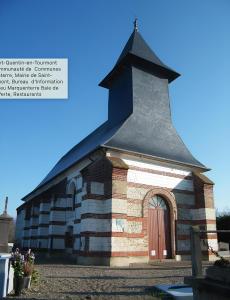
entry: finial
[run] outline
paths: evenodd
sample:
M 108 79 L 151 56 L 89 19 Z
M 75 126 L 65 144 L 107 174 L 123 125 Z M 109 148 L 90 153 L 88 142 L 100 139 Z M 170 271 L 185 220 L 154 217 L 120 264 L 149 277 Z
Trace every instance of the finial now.
M 9 197 L 6 197 L 5 202 L 5 206 L 4 213 L 7 214 L 8 198 Z
M 137 17 L 135 17 L 134 24 L 134 31 L 138 32 L 138 21 Z

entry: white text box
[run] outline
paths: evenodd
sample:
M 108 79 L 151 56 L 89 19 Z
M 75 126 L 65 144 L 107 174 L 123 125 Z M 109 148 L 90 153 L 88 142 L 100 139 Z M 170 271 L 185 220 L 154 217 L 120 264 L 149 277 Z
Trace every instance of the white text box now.
M 64 58 L 60 59 L 60 58 L 45 59 L 41 58 L 21 59 L 6 59 L 0 58 L 0 99 L 68 99 L 68 59 Z

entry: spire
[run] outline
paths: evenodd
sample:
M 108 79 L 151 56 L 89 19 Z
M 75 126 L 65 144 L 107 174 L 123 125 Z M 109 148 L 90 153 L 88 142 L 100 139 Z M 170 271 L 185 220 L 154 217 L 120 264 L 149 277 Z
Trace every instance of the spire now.
M 138 31 L 138 27 L 137 18 L 135 18 L 134 23 L 134 29 L 126 44 L 121 53 L 114 67 L 110 73 L 101 81 L 99 85 L 108 89 L 112 82 L 114 77 L 118 75 L 122 69 L 124 65 L 132 65 L 140 68 L 161 78 L 166 78 L 170 82 L 180 76 L 180 74 L 170 68 L 162 62 L 149 46 Z
M 134 31 L 138 32 L 138 20 L 136 16 L 133 23 L 134 23 Z

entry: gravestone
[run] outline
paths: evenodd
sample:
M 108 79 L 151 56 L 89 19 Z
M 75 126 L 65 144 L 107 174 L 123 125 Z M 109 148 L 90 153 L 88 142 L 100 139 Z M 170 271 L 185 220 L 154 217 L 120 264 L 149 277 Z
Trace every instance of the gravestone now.
M 198 226 L 192 226 L 191 229 L 191 240 L 192 262 L 192 277 L 184 277 L 184 283 L 192 286 L 193 292 L 193 300 L 229 300 L 230 290 L 230 269 L 228 261 L 222 258 L 218 260 L 220 265 L 209 266 L 206 270 L 206 275 L 203 275 L 202 269 L 201 252 L 201 231 Z M 208 233 L 219 232 L 217 231 L 202 231 Z M 226 233 L 229 230 L 225 230 Z
M 6 197 L 5 204 L 5 208 L 3 214 L 0 215 L 0 253 L 7 253 L 8 251 L 8 238 L 11 222 L 12 224 L 13 218 L 8 215 L 7 212 L 8 197 Z

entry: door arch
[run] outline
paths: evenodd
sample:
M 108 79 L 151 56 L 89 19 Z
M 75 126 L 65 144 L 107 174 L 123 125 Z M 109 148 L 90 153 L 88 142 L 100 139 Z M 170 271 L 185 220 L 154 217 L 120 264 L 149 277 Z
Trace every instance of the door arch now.
M 177 206 L 175 197 L 173 193 L 164 188 L 159 188 L 157 187 L 150 190 L 145 196 L 143 203 L 143 215 L 144 221 L 147 231 L 147 235 L 149 247 L 149 255 L 150 259 L 158 259 L 159 257 L 164 258 L 176 258 L 176 252 L 175 231 L 177 216 Z M 168 230 L 167 240 L 169 244 L 169 254 L 167 250 L 167 254 L 162 256 L 162 251 L 160 255 L 150 255 L 155 253 L 150 251 L 158 249 L 151 249 L 151 235 L 150 222 L 152 222 L 150 219 L 151 210 L 152 206 L 157 206 L 160 210 L 159 204 L 161 203 L 157 203 L 156 199 L 153 201 L 154 196 L 158 196 L 158 201 L 160 196 L 163 200 L 161 205 L 163 205 L 162 210 L 166 205 L 167 211 L 167 220 L 169 225 L 167 227 L 171 230 Z M 168 249 L 161 249 L 166 250 Z
M 149 247 L 149 255 L 150 259 L 158 259 L 171 258 L 171 238 L 170 213 L 169 208 L 165 199 L 161 196 L 156 194 L 151 198 L 149 199 L 148 220 Z

